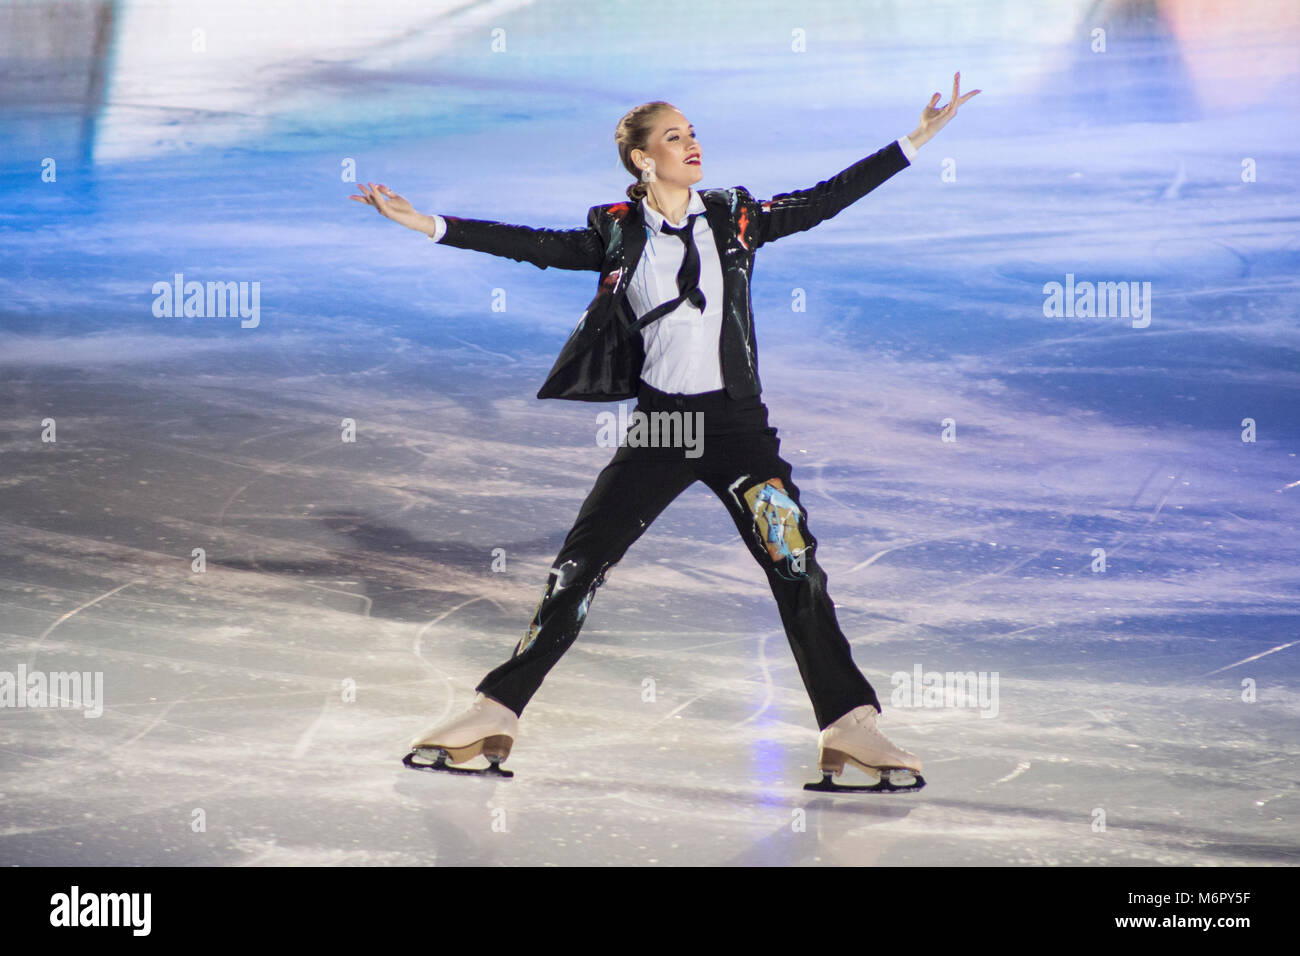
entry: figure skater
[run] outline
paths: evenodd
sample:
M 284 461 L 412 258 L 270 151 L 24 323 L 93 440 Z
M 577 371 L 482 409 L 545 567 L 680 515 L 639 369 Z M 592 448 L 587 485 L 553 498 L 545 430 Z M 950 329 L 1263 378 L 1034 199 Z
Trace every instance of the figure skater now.
M 923 787 L 921 759 L 891 743 L 876 726 L 881 703 L 853 660 L 849 643 L 840 629 L 799 492 L 761 397 L 749 286 L 754 253 L 761 245 L 828 220 L 902 169 L 978 90 L 960 96 L 957 73 L 950 102 L 941 108 L 934 93 L 915 130 L 819 184 L 759 202 L 745 188 L 694 190 L 702 175 L 702 150 L 693 127 L 679 110 L 663 100 L 640 105 L 622 117 L 614 133 L 620 160 L 637 181 L 627 188 L 628 201 L 591 207 L 585 229 L 554 230 L 422 213 L 386 186 L 366 183 L 350 198 L 371 205 L 382 215 L 438 242 L 548 267 L 599 272 L 598 288 L 537 396 L 592 402 L 638 398 L 632 418 L 680 427 L 689 420 L 702 423 L 702 451 L 684 452 L 683 434 L 661 427 L 667 442 L 625 440 L 599 475 L 551 568 L 539 604 L 511 657 L 484 677 L 468 711 L 416 738 L 404 762 L 415 769 L 512 776 L 500 767 L 511 751 L 519 717 L 546 675 L 575 640 L 604 576 L 669 504 L 698 479 L 725 504 L 743 540 L 766 574 L 819 727 L 819 766 L 824 778 L 807 789 L 890 791 Z M 846 787 L 832 782 L 850 762 L 878 781 L 870 786 Z M 482 755 L 490 765 L 483 770 L 460 766 Z

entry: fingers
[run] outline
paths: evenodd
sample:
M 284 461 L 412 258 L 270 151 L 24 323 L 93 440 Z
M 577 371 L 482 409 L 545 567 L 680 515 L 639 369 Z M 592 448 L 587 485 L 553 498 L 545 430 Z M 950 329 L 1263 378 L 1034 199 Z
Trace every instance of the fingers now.
M 387 202 L 377 186 L 372 183 L 368 183 L 372 190 L 374 204 L 380 213 L 385 216 L 391 218 Z
M 382 189 L 394 198 L 400 198 L 385 186 L 378 186 L 372 183 L 357 183 L 357 188 L 364 195 L 350 195 L 348 198 L 371 205 L 377 209 L 382 215 L 389 216 L 388 208 L 384 198 L 380 191 Z
M 954 82 L 953 93 L 949 103 L 935 111 L 941 114 L 951 114 L 962 100 L 959 97 L 959 81 L 960 73 L 954 74 Z M 941 93 L 935 92 L 932 97 L 927 108 L 933 110 L 940 99 Z
M 939 109 L 935 108 L 940 98 L 940 93 L 934 93 L 922 115 L 922 122 L 925 127 L 936 131 L 944 126 L 956 113 L 959 106 L 982 91 L 975 90 L 962 95 L 960 91 L 960 71 L 954 74 L 952 97 L 948 103 Z
M 948 105 L 944 108 L 943 112 L 955 113 L 958 106 L 964 103 L 982 91 L 978 89 L 970 92 L 964 95 L 960 95 L 960 72 L 956 72 L 954 76 L 953 96 Z

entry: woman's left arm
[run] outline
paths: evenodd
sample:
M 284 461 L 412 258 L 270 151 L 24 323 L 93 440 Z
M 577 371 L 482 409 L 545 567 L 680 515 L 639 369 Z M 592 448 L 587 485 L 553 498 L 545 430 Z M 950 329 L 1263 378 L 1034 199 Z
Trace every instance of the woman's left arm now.
M 943 108 L 935 108 L 940 95 L 936 92 L 923 112 L 919 125 L 906 139 L 911 148 L 908 154 L 897 140 L 812 188 L 779 194 L 760 204 L 759 237 L 758 245 L 810 228 L 832 217 L 909 165 L 916 149 L 929 140 L 955 116 L 959 106 L 981 91 L 976 90 L 964 95 L 959 94 L 959 73 L 955 75 L 952 100 Z

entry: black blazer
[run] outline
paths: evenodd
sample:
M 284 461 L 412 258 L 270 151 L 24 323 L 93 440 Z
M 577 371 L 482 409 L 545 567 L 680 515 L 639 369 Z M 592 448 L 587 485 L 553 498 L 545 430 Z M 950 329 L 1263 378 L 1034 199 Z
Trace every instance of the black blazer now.
M 640 332 L 632 329 L 636 317 L 625 293 L 645 246 L 644 218 L 639 203 L 626 201 L 590 207 L 586 229 L 551 230 L 443 215 L 447 227 L 440 243 L 506 257 L 540 267 L 599 271 L 598 289 L 573 331 L 536 397 L 601 402 L 636 397 L 645 352 Z M 743 186 L 700 190 L 723 270 L 724 305 L 719 351 L 724 388 L 733 399 L 761 394 L 750 293 L 750 281 L 755 251 L 763 244 L 808 229 L 833 216 L 910 164 L 896 141 L 811 188 L 780 194 L 760 203 Z

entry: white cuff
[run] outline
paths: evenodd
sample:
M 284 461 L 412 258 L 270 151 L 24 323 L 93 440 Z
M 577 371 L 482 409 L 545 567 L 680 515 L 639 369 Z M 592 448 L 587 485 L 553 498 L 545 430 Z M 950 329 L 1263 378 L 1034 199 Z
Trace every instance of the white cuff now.
M 917 149 L 911 142 L 908 136 L 903 136 L 897 140 L 898 143 L 910 165 L 914 160 L 918 153 Z
M 429 237 L 432 241 L 437 242 L 446 234 L 446 223 L 444 217 L 434 213 L 433 217 L 435 221 L 435 230 Z

